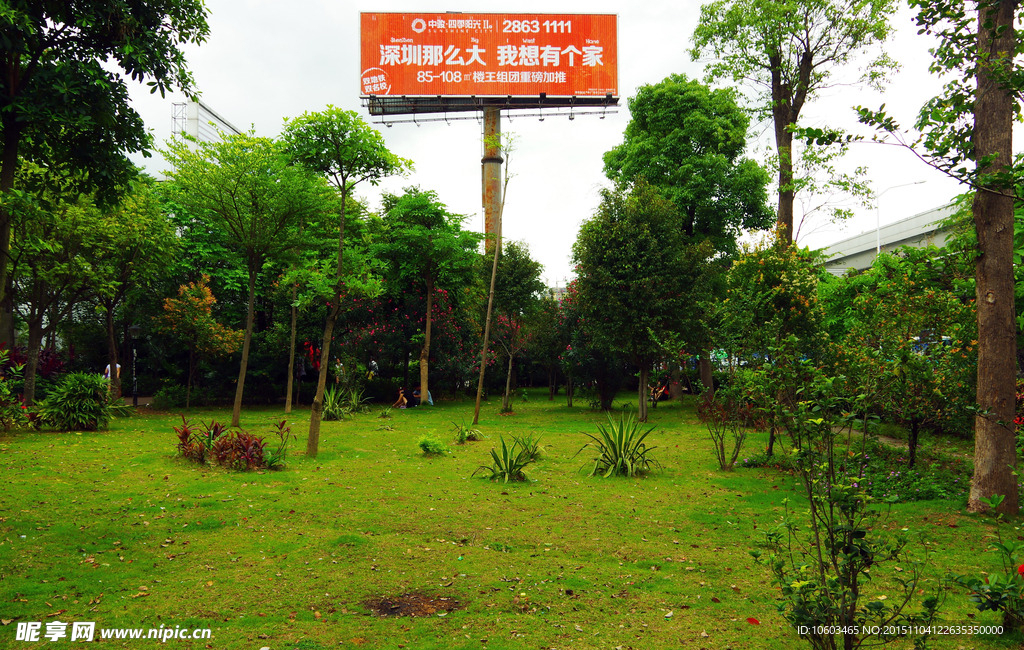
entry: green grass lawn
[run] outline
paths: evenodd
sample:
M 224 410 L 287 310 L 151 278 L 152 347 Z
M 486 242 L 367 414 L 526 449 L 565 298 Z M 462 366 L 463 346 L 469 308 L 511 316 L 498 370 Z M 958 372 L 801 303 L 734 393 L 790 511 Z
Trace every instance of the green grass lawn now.
M 485 404 L 480 427 L 487 439 L 452 448 L 452 454 L 428 459 L 415 444 L 424 432 L 452 440 L 452 423 L 472 420 L 472 402 L 439 402 L 437 407 L 396 410 L 387 422 L 376 417 L 379 407 L 348 421 L 324 423 L 319 457 L 303 457 L 308 411 L 288 417 L 297 436 L 284 471 L 236 473 L 187 463 L 174 456 L 176 414 L 150 413 L 115 421 L 108 431 L 89 433 L 20 432 L 0 438 L 3 489 L 0 495 L 0 648 L 32 647 L 15 641 L 17 622 L 95 621 L 98 628 L 212 628 L 212 639 L 167 641 L 179 648 L 488 648 L 791 648 L 802 644 L 776 610 L 777 593 L 748 553 L 780 518 L 783 498 L 795 495 L 795 480 L 768 468 L 719 472 L 705 431 L 688 405 L 662 405 L 651 412 L 653 456 L 664 468 L 642 480 L 587 478 L 583 470 L 590 452 L 574 456 L 605 415 L 546 400 L 539 391 L 507 418 L 499 416 L 497 399 Z M 985 553 L 990 525 L 964 512 L 962 503 L 935 501 L 896 505 L 887 524 L 924 532 L 928 543 L 915 547 L 921 560 L 929 553 L 929 585 L 946 572 L 973 573 L 994 568 L 995 557 Z M 531 482 L 505 485 L 471 477 L 501 434 L 542 434 L 543 460 L 527 469 Z M 448 607 L 424 618 L 372 616 L 369 602 L 409 594 L 435 599 Z M 942 611 L 949 624 L 998 624 L 994 613 L 976 614 L 963 593 L 949 592 Z M 1011 648 L 1021 639 L 955 636 L 936 639 L 939 648 Z M 265 434 L 280 410 L 250 409 L 243 414 L 243 428 Z M 229 419 L 228 410 L 192 410 L 192 420 Z M 105 641 L 107 647 L 147 648 L 153 640 Z M 872 598 L 885 593 L 885 576 L 868 586 Z M 763 433 L 746 442 L 751 453 L 765 446 Z

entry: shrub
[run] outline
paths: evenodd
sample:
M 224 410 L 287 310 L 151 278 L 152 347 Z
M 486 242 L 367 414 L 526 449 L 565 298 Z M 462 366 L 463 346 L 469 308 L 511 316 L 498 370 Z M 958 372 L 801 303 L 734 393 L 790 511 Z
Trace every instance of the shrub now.
M 923 647 L 938 613 L 939 598 L 931 596 L 920 599 L 921 610 L 913 613 L 910 606 L 916 594 L 924 594 L 921 566 L 908 553 L 909 535 L 886 523 L 876 501 L 863 486 L 864 454 L 849 456 L 849 438 L 835 432 L 841 427 L 848 427 L 851 416 L 846 411 L 852 404 L 854 412 L 864 413 L 867 399 L 864 395 L 851 401 L 835 391 L 833 381 L 817 372 L 801 391 L 801 400 L 791 409 L 784 409 L 782 421 L 793 441 L 794 459 L 802 482 L 803 498 L 795 510 L 786 499 L 786 516 L 777 528 L 766 532 L 766 555 L 760 550 L 750 551 L 757 561 L 768 568 L 782 596 L 778 610 L 813 648 L 826 650 L 888 644 L 902 637 L 914 636 L 914 647 Z M 887 565 L 898 565 L 900 574 L 896 582 L 874 587 L 871 577 L 890 575 Z M 861 434 L 860 447 L 864 449 L 867 434 Z
M 346 414 L 343 403 L 343 399 L 341 391 L 333 387 L 330 387 L 325 390 L 323 398 L 322 419 L 326 421 L 342 420 Z
M 482 439 L 482 432 L 478 429 L 464 423 L 460 425 L 453 422 L 455 435 L 455 440 L 457 444 L 464 444 L 468 441 L 478 441 Z
M 542 448 L 540 444 L 540 438 L 539 434 L 536 439 L 532 433 L 524 437 L 513 436 L 514 442 L 518 444 L 526 453 L 528 457 L 531 461 L 537 461 L 541 459 L 542 452 Z
M 388 419 L 392 418 L 391 412 L 393 410 L 391 406 L 386 406 L 380 410 L 377 417 L 380 419 Z
M 186 401 L 186 387 L 175 384 L 166 384 L 156 391 L 153 396 L 152 407 L 157 410 L 165 411 L 179 408 L 185 405 Z
M 443 442 L 432 435 L 427 434 L 420 437 L 417 442 L 418 445 L 425 455 L 442 455 L 449 452 L 448 446 Z
M 267 450 L 267 443 L 264 437 L 241 430 L 228 433 L 226 426 L 215 421 L 202 425 L 201 429 L 193 425 L 186 418 L 182 417 L 182 425 L 174 428 L 178 438 L 177 450 L 182 457 L 200 464 L 211 462 L 226 468 L 238 470 L 261 469 L 274 469 L 282 466 L 287 450 L 287 443 L 293 436 L 284 419 L 274 424 L 279 441 L 277 448 L 271 451 Z
M 599 435 L 586 434 L 591 440 L 578 451 L 577 455 L 590 446 L 598 452 L 589 476 L 599 475 L 606 477 L 617 475 L 632 477 L 644 474 L 660 464 L 647 456 L 656 447 L 648 447 L 644 441 L 649 434 L 654 430 L 653 426 L 645 431 L 640 431 L 640 424 L 632 414 L 621 414 L 617 423 L 608 416 L 608 427 L 598 426 Z
M 492 464 L 479 467 L 473 474 L 474 476 L 479 472 L 489 473 L 488 479 L 494 481 L 501 480 L 504 484 L 513 481 L 526 481 L 527 479 L 524 468 L 536 460 L 527 448 L 523 447 L 521 439 L 515 437 L 511 446 L 508 445 L 502 436 L 500 452 L 492 447 L 491 452 Z
M 107 426 L 114 415 L 128 415 L 132 410 L 111 394 L 108 383 L 100 374 L 80 373 L 71 373 L 64 376 L 44 400 L 37 405 L 40 418 L 44 424 L 62 431 L 78 430 L 85 431 L 93 431 Z
M 359 413 L 364 413 L 368 411 L 366 403 L 370 399 L 364 396 L 364 389 L 357 387 L 352 387 L 344 392 L 344 403 L 342 407 L 346 414 Z
M 5 349 L 0 349 L 0 429 L 7 431 L 25 426 L 29 423 L 27 411 L 19 396 L 15 392 L 13 383 L 20 380 L 23 366 L 19 365 L 8 365 L 9 352 Z
M 739 456 L 741 448 L 746 436 L 746 431 L 743 425 L 746 417 L 745 407 L 724 389 L 704 404 L 702 417 L 707 428 L 720 469 L 724 471 L 731 471 L 734 467 Z M 728 441 L 731 437 L 731 449 L 727 449 Z

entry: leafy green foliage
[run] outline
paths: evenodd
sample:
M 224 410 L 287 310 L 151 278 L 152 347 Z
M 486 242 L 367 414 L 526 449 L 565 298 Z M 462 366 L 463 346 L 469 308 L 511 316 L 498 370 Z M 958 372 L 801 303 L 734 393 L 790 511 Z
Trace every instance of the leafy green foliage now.
M 636 95 L 629 99 L 631 120 L 626 129 L 624 142 L 605 154 L 605 173 L 613 181 L 631 185 L 642 178 L 657 189 L 674 206 L 677 226 L 694 244 L 710 239 L 714 250 L 729 254 L 735 251 L 735 240 L 741 229 L 758 230 L 768 228 L 775 218 L 767 203 L 768 174 L 755 162 L 742 157 L 747 141 L 748 116 L 737 104 L 735 91 L 731 89 L 714 90 L 682 75 L 672 75 L 657 84 L 641 86 Z
M 673 204 L 663 198 L 655 187 L 640 180 L 630 191 L 605 191 L 596 215 L 583 224 L 572 250 L 577 273 L 575 303 L 594 347 L 623 355 L 641 368 L 640 419 L 646 419 L 647 395 L 646 370 L 663 352 L 661 340 L 665 333 L 700 329 L 694 322 L 697 317 L 693 305 L 712 250 L 707 242 L 692 246 L 682 234 Z
M 126 415 L 132 412 L 130 407 L 123 405 L 120 399 L 111 395 L 109 383 L 100 374 L 80 373 L 69 373 L 63 377 L 50 391 L 46 398 L 37 405 L 38 414 L 43 424 L 62 431 L 94 431 L 107 426 L 112 418 L 117 415 Z
M 157 328 L 175 338 L 189 349 L 189 363 L 184 400 L 186 407 L 190 406 L 192 386 L 202 361 L 211 357 L 230 355 L 238 350 L 243 340 L 243 332 L 229 328 L 215 320 L 212 309 L 216 301 L 208 285 L 209 277 L 204 274 L 199 280 L 179 286 L 178 296 L 164 299 L 163 312 L 155 321 Z
M 640 422 L 631 414 L 620 414 L 617 423 L 608 415 L 608 426 L 598 425 L 598 435 L 584 434 L 592 440 L 587 443 L 578 451 L 577 455 L 587 448 L 591 448 L 597 452 L 593 467 L 588 476 L 600 475 L 606 478 L 615 475 L 631 477 L 644 475 L 661 464 L 649 457 L 649 453 L 657 447 L 648 447 L 644 441 L 655 427 L 642 430 Z
M 342 391 L 333 387 L 329 387 L 325 389 L 323 400 L 323 420 L 328 421 L 342 420 L 346 414 L 344 408 Z
M 14 384 L 20 380 L 23 366 L 9 364 L 9 351 L 5 349 L 0 349 L 0 429 L 7 431 L 23 427 L 28 424 L 27 410 L 14 388 Z
M 525 481 L 529 479 L 523 470 L 537 459 L 531 455 L 530 451 L 519 438 L 514 438 L 512 444 L 508 445 L 502 436 L 500 440 L 501 445 L 500 450 L 492 448 L 490 452 L 492 460 L 491 465 L 483 465 L 473 472 L 474 477 L 478 472 L 489 474 L 485 477 L 493 481 L 500 481 L 504 483 Z
M 426 434 L 418 437 L 417 444 L 424 454 L 429 456 L 442 455 L 449 453 L 450 449 L 445 443 L 432 434 Z

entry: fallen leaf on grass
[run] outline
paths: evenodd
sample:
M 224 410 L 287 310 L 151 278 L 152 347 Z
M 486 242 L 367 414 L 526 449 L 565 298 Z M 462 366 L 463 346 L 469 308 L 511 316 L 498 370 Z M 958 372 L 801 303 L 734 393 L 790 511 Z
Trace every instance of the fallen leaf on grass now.
M 711 600 L 714 603 L 719 603 L 721 602 L 719 598 L 715 597 L 712 597 Z
M 746 619 L 749 624 L 754 625 L 760 625 L 760 621 L 758 619 L 751 617 L 749 617 Z

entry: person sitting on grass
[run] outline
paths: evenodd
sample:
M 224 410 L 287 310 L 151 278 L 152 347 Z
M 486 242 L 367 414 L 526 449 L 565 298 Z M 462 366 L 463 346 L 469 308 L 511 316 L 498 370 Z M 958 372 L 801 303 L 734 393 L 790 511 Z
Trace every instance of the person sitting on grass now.
M 405 409 L 408 401 L 404 394 L 404 387 L 399 390 L 398 398 L 391 408 L 396 408 Z

